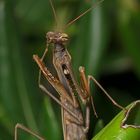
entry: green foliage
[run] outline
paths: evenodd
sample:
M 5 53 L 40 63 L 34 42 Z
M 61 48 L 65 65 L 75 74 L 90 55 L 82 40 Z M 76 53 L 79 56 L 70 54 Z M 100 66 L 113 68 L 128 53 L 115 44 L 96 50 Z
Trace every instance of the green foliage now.
M 48 31 L 53 30 L 56 23 L 55 22 L 50 5 L 48 0 L 1 0 L 0 3 L 0 139 L 4 140 L 13 139 L 14 135 L 14 127 L 16 123 L 21 123 L 48 139 L 56 140 L 62 140 L 62 132 L 60 107 L 46 96 L 44 97 L 37 84 L 38 72 L 38 68 L 32 59 L 32 55 L 36 53 L 40 56 L 42 55 L 45 48 L 45 33 Z M 117 0 L 113 1 L 109 0 L 105 1 L 65 30 L 70 36 L 70 41 L 68 45 L 68 49 L 72 55 L 73 67 L 77 79 L 79 78 L 78 67 L 81 65 L 85 66 L 87 74 L 91 74 L 101 81 L 101 83 L 115 100 L 124 106 L 134 100 L 139 99 L 140 65 L 139 61 L 140 59 L 139 36 L 140 14 L 139 7 L 140 3 L 138 1 L 130 0 Z M 82 0 L 53 0 L 58 17 L 59 26 L 63 26 L 70 20 L 74 18 L 91 6 L 91 0 Z M 94 132 L 98 132 L 103 127 L 102 125 L 108 123 L 118 111 L 107 99 L 98 95 L 94 95 L 98 114 L 102 117 L 102 122 L 94 131 L 95 123 L 91 121 L 91 125 L 93 128 L 90 135 Z M 55 73 L 52 67 L 51 46 L 47 55 L 47 65 L 51 71 Z M 19 131 L 19 140 L 34 139 L 29 134 Z M 94 88 L 93 93 L 98 92 L 101 90 Z
M 129 113 L 128 113 L 125 112 L 127 111 L 123 110 L 104 128 L 91 140 L 118 140 L 116 139 L 125 140 L 139 140 L 140 138 L 140 129 L 137 127 L 139 123 L 137 122 L 140 120 L 136 118 L 139 118 L 140 108 L 140 100 L 136 102 L 134 102 L 127 107 L 127 110 L 129 110 Z M 123 126 L 127 126 L 130 125 L 132 126 L 126 127 Z M 125 119 L 123 118 L 127 118 L 126 119 L 126 121 L 124 121 Z M 128 114 L 127 117 L 125 115 Z M 135 128 L 133 127 L 134 125 L 135 127 Z

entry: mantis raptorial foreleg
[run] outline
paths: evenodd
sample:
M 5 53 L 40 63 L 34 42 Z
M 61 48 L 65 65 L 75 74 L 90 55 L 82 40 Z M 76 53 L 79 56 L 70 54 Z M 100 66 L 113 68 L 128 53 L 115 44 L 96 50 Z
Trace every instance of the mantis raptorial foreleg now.
M 54 97 L 52 93 L 48 91 L 46 87 L 42 84 L 41 83 L 41 72 L 42 74 L 41 69 L 39 69 L 38 83 L 39 88 L 46 93 L 51 97 L 58 103 L 62 105 L 62 104 L 55 96 Z M 39 57 L 34 55 L 34 57 L 33 57 L 36 62 L 38 62 L 38 65 L 41 67 L 42 66 L 41 61 L 43 62 L 44 59 L 48 51 L 48 47 L 47 46 L 41 58 L 40 60 Z M 45 67 L 42 67 L 42 70 L 45 72 L 45 70 L 43 70 Z M 46 73 L 46 75 L 47 75 L 47 74 Z
M 30 129 L 19 123 L 17 123 L 15 127 L 15 132 L 14 136 L 15 136 L 14 140 L 18 140 L 18 129 L 20 129 L 32 135 L 40 140 L 46 140 L 44 138 L 40 136 L 36 133 L 30 130 Z
M 85 94 L 86 94 L 84 98 L 81 96 L 79 97 L 84 99 L 80 99 L 83 101 L 85 100 L 86 106 L 85 104 L 86 108 L 85 125 L 86 125 L 85 128 L 85 132 L 88 132 L 90 123 L 90 102 L 91 104 L 92 105 L 95 116 L 98 117 L 95 109 L 95 105 L 94 105 L 92 96 L 90 94 L 90 87 L 89 87 L 87 79 L 85 75 L 84 67 L 79 67 L 80 76 L 81 86 L 82 89 Z
M 54 97 L 52 93 L 48 91 L 46 87 L 42 84 L 41 83 L 41 73 L 44 72 L 46 76 L 48 75 L 46 71 L 45 70 L 46 67 L 45 66 L 44 67 L 42 63 L 48 51 L 48 47 L 46 47 L 46 48 L 41 58 L 41 60 L 38 56 L 34 55 L 33 57 L 34 59 L 37 63 L 41 69 L 39 69 L 38 84 L 40 89 L 43 91 L 56 101 L 59 105 L 63 106 L 65 105 L 61 105 L 63 104 L 59 101 L 61 100 L 58 100 L 55 96 Z
M 91 97 L 90 86 L 86 77 L 85 72 L 85 68 L 81 66 L 80 68 L 79 66 L 79 69 L 81 81 L 82 86 L 83 90 L 87 91 L 84 93 L 88 93 L 87 94 L 86 98 L 89 98 L 89 103 L 90 101 L 94 112 L 94 114 L 98 119 L 98 117 L 95 107 L 93 100 L 93 99 L 92 95 Z
M 42 72 L 45 77 L 55 89 L 59 94 L 61 99 L 62 98 L 63 98 L 67 100 L 72 104 L 70 105 L 73 105 L 73 101 L 72 101 L 70 96 L 69 96 L 67 92 L 63 86 L 55 76 L 54 78 L 50 72 L 41 60 L 37 55 L 34 55 L 33 58 L 35 60 Z M 40 84 L 39 83 L 39 87 L 48 95 L 52 98 L 62 107 L 68 112 L 75 118 L 76 118 L 78 122 L 76 123 L 81 123 L 81 121 L 78 116 L 74 114 L 72 110 L 70 110 L 68 106 L 66 106 L 63 104 L 62 104 L 60 100 L 55 97 L 52 93 L 48 91 L 46 87 Z

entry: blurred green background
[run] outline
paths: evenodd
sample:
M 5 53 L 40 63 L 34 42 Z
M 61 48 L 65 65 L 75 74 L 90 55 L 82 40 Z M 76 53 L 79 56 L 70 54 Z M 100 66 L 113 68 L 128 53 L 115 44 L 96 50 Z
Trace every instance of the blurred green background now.
M 61 118 L 60 107 L 53 101 L 49 98 L 43 95 L 37 84 L 38 74 L 38 66 L 33 62 L 32 55 L 35 54 L 42 55 L 45 48 L 46 42 L 45 36 L 46 32 L 53 30 L 55 22 L 50 5 L 48 0 L 1 0 L 0 3 L 0 140 L 7 140 L 14 139 L 14 127 L 17 122 L 23 124 L 47 139 L 52 140 L 62 140 L 62 135 Z M 140 47 L 139 43 L 140 39 L 140 0 L 105 0 L 105 1 L 64 31 L 69 34 L 70 38 L 68 49 L 71 54 L 73 63 L 73 68 L 77 79 L 79 79 L 78 68 L 81 65 L 86 68 L 86 74 L 92 74 L 117 102 L 124 106 L 125 106 L 131 102 L 140 98 Z M 87 0 L 54 0 L 55 9 L 59 18 L 58 22 L 63 26 L 69 21 L 77 16 L 91 6 L 95 1 Z M 92 89 L 97 111 L 99 116 L 102 120 L 104 125 L 108 123 L 119 111 L 103 94 L 98 87 L 93 84 Z M 56 72 L 52 66 L 52 52 L 50 47 L 47 56 L 47 65 L 54 74 Z M 30 135 L 22 131 L 19 131 L 19 140 L 34 139 Z M 91 118 L 91 128 L 89 136 L 92 137 L 96 123 L 95 118 Z

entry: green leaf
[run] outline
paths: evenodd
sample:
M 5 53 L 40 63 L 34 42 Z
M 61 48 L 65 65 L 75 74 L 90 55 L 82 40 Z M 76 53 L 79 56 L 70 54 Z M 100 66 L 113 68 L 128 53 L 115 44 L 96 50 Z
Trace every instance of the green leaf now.
M 129 105 L 127 108 L 128 111 L 122 110 L 110 123 L 95 136 L 92 140 L 119 140 L 117 139 L 124 140 L 139 140 L 140 138 L 140 122 L 138 118 L 140 118 L 140 100 L 138 101 L 136 101 Z

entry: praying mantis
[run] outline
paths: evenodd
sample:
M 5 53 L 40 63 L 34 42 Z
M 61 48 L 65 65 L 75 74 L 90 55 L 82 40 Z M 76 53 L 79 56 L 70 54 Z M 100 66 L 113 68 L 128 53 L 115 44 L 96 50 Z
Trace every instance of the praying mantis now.
M 104 89 L 96 80 L 93 76 L 89 75 L 90 76 L 86 77 L 85 72 L 85 68 L 81 66 L 79 68 L 81 86 L 80 87 L 74 75 L 71 62 L 71 57 L 65 45 L 68 41 L 69 40 L 69 36 L 65 33 L 61 32 L 51 32 L 53 31 L 46 33 L 47 43 L 47 47 L 44 52 L 43 56 L 39 59 L 38 55 L 32 55 L 34 60 L 37 64 L 40 70 L 39 71 L 39 78 L 38 83 L 39 87 L 44 93 L 48 95 L 61 106 L 61 112 L 64 140 L 88 140 L 87 138 L 87 134 L 89 130 L 90 124 L 90 105 L 91 107 L 92 105 L 95 116 L 97 117 L 97 113 L 96 113 L 93 101 L 90 90 L 90 81 L 93 80 L 100 88 L 112 102 L 115 105 L 121 109 L 125 109 L 124 108 L 114 101 L 111 97 Z M 53 45 L 53 64 L 58 76 L 58 78 L 57 78 L 49 71 L 47 67 L 44 63 L 43 61 L 48 51 L 48 46 L 51 46 L 49 45 Z M 52 94 L 42 83 L 41 85 L 41 78 L 42 74 L 51 85 L 57 92 L 59 95 L 59 99 Z M 20 128 L 36 137 L 40 140 L 44 140 L 44 138 L 33 132 L 24 126 L 20 124 L 17 124 L 15 128 L 15 140 L 17 140 L 17 130 Z M 76 18 L 68 23 L 65 27 L 66 28 L 72 24 L 81 17 L 94 8 L 92 7 L 86 11 Z M 50 2 L 54 15 L 54 16 L 57 21 L 57 18 L 55 10 L 53 5 L 52 0 L 50 0 Z M 85 115 L 84 113 L 81 106 L 81 102 L 85 109 Z M 100 3 L 104 1 L 102 0 L 101 0 L 95 4 L 95 6 Z

